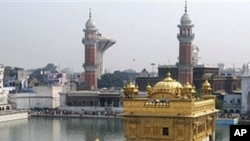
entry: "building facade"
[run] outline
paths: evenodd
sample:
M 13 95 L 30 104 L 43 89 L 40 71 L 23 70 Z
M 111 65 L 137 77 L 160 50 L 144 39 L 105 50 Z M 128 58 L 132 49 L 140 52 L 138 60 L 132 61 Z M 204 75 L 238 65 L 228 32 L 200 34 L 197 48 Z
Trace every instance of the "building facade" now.
M 233 113 L 231 114 L 235 113 L 240 114 L 241 108 L 241 104 L 242 98 L 241 100 L 242 95 L 241 97 L 241 92 L 237 92 L 239 93 L 235 93 L 224 95 L 223 100 L 223 112 L 226 113 Z
M 183 87 L 181 83 L 174 81 L 171 77 L 169 72 L 166 78 L 156 83 L 153 87 L 149 85 L 147 87 L 147 98 L 138 98 L 138 89 L 135 85 L 129 84 L 124 88 L 124 126 L 125 136 L 127 141 L 138 141 L 136 140 L 145 141 L 202 141 L 215 141 L 215 125 L 216 113 L 219 111 L 215 109 L 215 96 L 211 95 L 212 94 L 212 90 L 208 81 L 205 81 L 202 86 L 201 97 L 195 97 L 196 92 L 194 87 L 193 87 L 187 82 Z
M 69 91 L 69 87 L 65 85 L 63 86 L 44 86 L 34 87 L 33 90 L 35 91 L 31 92 L 21 93 L 9 94 L 9 99 L 11 104 L 13 108 L 18 109 L 29 109 L 38 107 L 39 108 L 59 108 L 60 106 L 60 93 L 64 92 Z
M 0 104 L 7 104 L 7 95 L 5 94 L 3 89 L 4 85 L 4 80 L 3 82 L 4 78 L 4 67 L 2 66 L 0 66 Z
M 15 87 L 15 89 L 17 92 L 24 88 L 27 88 L 28 86 L 29 73 L 26 69 L 25 71 L 23 68 L 14 67 L 6 66 L 4 68 L 4 87 Z
M 0 67 L 0 111 L 11 110 L 11 107 L 8 103 L 8 94 L 4 89 L 4 67 L 2 64 Z
M 123 96 L 121 91 L 119 90 L 101 90 L 97 91 L 72 91 L 64 93 L 60 93 L 60 98 L 61 98 L 60 102 L 61 104 L 60 109 L 74 111 L 79 113 L 83 113 L 87 111 L 95 113 L 96 112 L 106 112 L 113 113 L 122 112 L 123 110 Z
M 245 76 L 241 76 L 241 82 L 242 90 L 241 101 L 242 99 L 241 106 L 241 113 L 249 113 L 250 111 L 250 76 L 248 75 L 243 75 Z
M 240 77 L 228 76 L 220 76 L 219 73 L 219 69 L 218 67 L 214 67 L 202 65 L 197 65 L 193 67 L 193 84 L 196 88 L 200 88 L 205 79 L 207 79 L 210 83 L 214 93 L 232 93 L 241 89 L 241 79 Z M 136 84 L 138 84 L 140 91 L 145 91 L 148 84 L 154 85 L 154 84 L 164 78 L 164 77 L 167 72 L 171 72 L 172 78 L 178 80 L 178 67 L 175 65 L 159 65 L 158 68 L 158 77 L 137 77 L 136 80 Z
M 67 85 L 65 84 L 69 83 L 68 77 L 67 73 L 62 73 L 63 72 L 59 73 L 50 73 L 46 74 L 46 80 L 45 80 L 47 85 L 49 86 L 58 85 Z

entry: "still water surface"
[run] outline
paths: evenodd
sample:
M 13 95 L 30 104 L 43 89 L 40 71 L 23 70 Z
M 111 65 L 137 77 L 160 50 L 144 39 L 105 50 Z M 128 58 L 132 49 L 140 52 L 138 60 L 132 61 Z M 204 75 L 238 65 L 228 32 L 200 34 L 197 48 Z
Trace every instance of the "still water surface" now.
M 0 141 L 93 141 L 97 135 L 101 141 L 125 141 L 123 130 L 123 119 L 93 119 L 85 118 L 87 119 L 71 118 L 54 118 L 34 117 L 34 118 L 5 122 L 0 123 Z M 229 126 L 216 126 L 216 141 L 228 141 L 229 130 Z

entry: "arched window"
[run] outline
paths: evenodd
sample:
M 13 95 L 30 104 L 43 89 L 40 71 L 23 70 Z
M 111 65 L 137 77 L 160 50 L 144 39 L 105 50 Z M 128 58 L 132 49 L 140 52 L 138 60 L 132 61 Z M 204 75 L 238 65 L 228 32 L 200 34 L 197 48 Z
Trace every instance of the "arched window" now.
M 226 110 L 225 108 L 224 113 L 228 113 L 227 108 Z
M 234 113 L 234 110 L 230 109 L 229 113 L 230 111 L 230 113 Z
M 240 113 L 240 110 L 237 110 L 234 112 L 239 113 Z

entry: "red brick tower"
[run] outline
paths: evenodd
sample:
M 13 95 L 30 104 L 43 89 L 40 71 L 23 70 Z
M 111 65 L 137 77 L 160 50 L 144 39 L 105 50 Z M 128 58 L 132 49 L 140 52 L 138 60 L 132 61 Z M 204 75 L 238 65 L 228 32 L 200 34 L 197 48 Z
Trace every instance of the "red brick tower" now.
M 83 30 L 85 33 L 85 38 L 83 38 L 82 42 L 85 46 L 85 64 L 84 62 L 83 67 L 85 70 L 85 79 L 86 89 L 89 90 L 97 90 L 97 66 L 98 68 L 97 59 L 97 45 L 98 41 L 97 36 L 97 30 L 95 22 L 91 19 L 91 12 L 90 10 L 89 17 L 89 18 L 85 25 L 85 28 L 87 28 Z
M 193 25 L 191 20 L 188 14 L 187 13 L 187 3 L 185 3 L 185 12 L 180 21 L 182 23 L 179 25 L 178 26 L 180 30 L 179 32 L 180 32 L 177 36 L 177 37 L 179 41 L 179 52 L 178 75 L 178 81 L 184 84 L 188 82 L 191 84 L 193 84 L 193 74 L 192 55 L 192 42 L 194 38 L 194 34 L 192 32 Z

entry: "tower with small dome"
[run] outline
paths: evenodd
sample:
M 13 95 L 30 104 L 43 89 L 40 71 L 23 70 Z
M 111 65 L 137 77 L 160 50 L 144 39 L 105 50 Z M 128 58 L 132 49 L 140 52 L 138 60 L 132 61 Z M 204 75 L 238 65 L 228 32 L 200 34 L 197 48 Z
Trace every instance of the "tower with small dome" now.
M 104 37 L 99 33 L 95 22 L 92 18 L 91 12 L 91 8 L 89 14 L 89 18 L 87 21 L 85 25 L 85 29 L 83 30 L 85 33 L 85 38 L 82 39 L 82 42 L 85 46 L 85 62 L 83 63 L 83 67 L 85 71 L 85 77 L 86 89 L 89 90 L 97 90 L 97 78 L 100 78 L 103 73 L 104 75 L 104 61 L 103 57 L 106 50 L 114 44 L 117 42 L 115 40 Z
M 193 46 L 192 42 L 194 38 L 194 34 L 192 32 L 193 25 L 191 19 L 188 14 L 187 11 L 187 1 L 185 4 L 185 12 L 181 18 L 180 23 L 178 26 L 179 28 L 179 33 L 177 36 L 177 37 L 179 41 L 179 53 L 178 72 L 178 79 L 181 83 L 185 83 L 188 82 L 191 84 L 193 84 L 193 59 L 192 54 L 193 50 Z
M 85 29 L 83 30 L 85 33 L 85 37 L 82 41 L 85 46 L 85 62 L 83 65 L 83 66 L 85 70 L 85 75 L 86 89 L 91 90 L 96 90 L 97 88 L 97 68 L 98 64 L 96 55 L 97 53 L 97 45 L 98 41 L 97 36 L 97 31 L 96 24 L 92 19 L 91 15 L 91 11 L 90 10 L 89 17 L 89 18 L 85 25 Z

